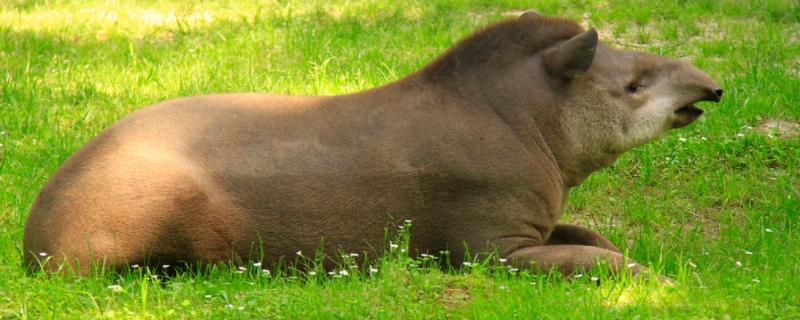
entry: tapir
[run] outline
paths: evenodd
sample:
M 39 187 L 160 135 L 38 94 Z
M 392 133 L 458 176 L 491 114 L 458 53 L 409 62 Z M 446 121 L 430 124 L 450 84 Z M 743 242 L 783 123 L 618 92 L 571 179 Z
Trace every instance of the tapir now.
M 341 252 L 372 256 L 387 252 L 386 235 L 409 219 L 413 225 L 408 253 L 438 255 L 444 251 L 451 266 L 491 256 L 508 265 L 540 272 L 558 271 L 566 275 L 607 263 L 610 275 L 649 273 L 648 268 L 629 260 L 603 235 L 582 226 L 559 223 L 571 189 L 581 184 L 593 171 L 612 165 L 623 152 L 657 138 L 670 129 L 685 127 L 704 113 L 695 104 L 702 101 L 720 102 L 723 91 L 712 78 L 688 62 L 652 54 L 615 49 L 599 42 L 596 28 L 586 30 L 570 19 L 543 16 L 533 11 L 476 30 L 420 69 L 396 81 L 361 92 L 332 96 L 299 96 L 259 93 L 215 94 L 178 98 L 139 109 L 108 127 L 68 158 L 44 185 L 30 210 L 23 236 L 24 262 L 30 271 L 87 273 L 97 266 L 120 272 L 135 264 L 144 267 L 209 265 L 228 262 L 272 264 L 297 261 L 297 254 L 320 252 L 325 268 L 334 268 Z

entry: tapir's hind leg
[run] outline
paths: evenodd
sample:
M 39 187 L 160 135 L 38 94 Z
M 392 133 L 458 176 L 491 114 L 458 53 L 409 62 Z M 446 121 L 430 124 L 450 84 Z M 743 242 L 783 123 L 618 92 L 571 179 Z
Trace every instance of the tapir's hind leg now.
M 154 267 L 199 261 L 219 261 L 231 254 L 231 242 L 238 238 L 228 230 L 244 230 L 246 223 L 230 217 L 235 215 L 217 208 L 221 198 L 214 195 L 205 179 L 190 163 L 166 152 L 151 149 L 142 150 L 122 150 L 112 154 L 89 157 L 68 170 L 63 168 L 46 185 L 30 212 L 24 238 L 25 262 L 32 271 L 40 269 L 86 274 L 95 267 L 117 271 L 131 264 Z

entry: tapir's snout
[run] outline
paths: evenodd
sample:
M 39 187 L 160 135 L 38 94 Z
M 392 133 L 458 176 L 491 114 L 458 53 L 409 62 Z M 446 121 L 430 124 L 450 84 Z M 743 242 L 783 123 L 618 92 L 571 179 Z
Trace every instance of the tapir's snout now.
M 718 102 L 720 101 L 723 94 L 724 90 L 720 88 L 716 88 L 718 89 L 714 89 L 714 93 L 716 94 L 716 100 L 713 101 Z
M 713 89 L 709 89 L 707 92 L 706 98 L 701 101 L 705 101 L 720 102 L 724 91 L 723 89 L 719 88 L 719 86 L 715 86 Z
M 691 91 L 695 92 L 694 97 L 691 94 L 686 96 L 691 100 L 674 111 L 675 119 L 672 125 L 672 128 L 681 128 L 697 120 L 705 111 L 695 106 L 694 104 L 701 101 L 720 102 L 724 91 L 719 84 L 704 73 L 692 67 L 698 73 L 699 77 L 698 81 L 692 85 L 696 89 Z M 698 93 L 697 87 L 700 89 Z

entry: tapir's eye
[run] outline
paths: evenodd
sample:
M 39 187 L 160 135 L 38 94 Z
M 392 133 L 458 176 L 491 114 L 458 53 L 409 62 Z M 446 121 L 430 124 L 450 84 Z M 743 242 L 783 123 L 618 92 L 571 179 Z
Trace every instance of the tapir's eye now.
M 628 91 L 634 93 L 632 92 L 637 92 L 639 89 L 643 87 L 641 84 L 636 83 L 632 83 L 628 85 L 627 89 Z

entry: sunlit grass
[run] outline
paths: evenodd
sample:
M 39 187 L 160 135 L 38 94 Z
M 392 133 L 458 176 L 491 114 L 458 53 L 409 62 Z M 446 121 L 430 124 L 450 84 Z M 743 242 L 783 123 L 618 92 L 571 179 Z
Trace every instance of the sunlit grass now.
M 795 128 L 800 121 L 800 10 L 796 1 L 535 1 L 274 1 L 259 3 L 226 2 L 88 1 L 9 1 L 0 3 L 0 317 L 19 318 L 448 318 L 708 318 L 798 318 L 800 302 L 795 285 L 800 267 L 797 224 L 800 219 L 800 139 Z M 392 260 L 378 260 L 356 269 L 318 270 L 313 274 L 246 264 L 217 265 L 203 276 L 182 274 L 165 282 L 140 269 L 123 275 L 101 274 L 89 277 L 27 275 L 21 265 L 21 238 L 26 214 L 39 189 L 60 163 L 103 128 L 136 109 L 168 98 L 214 92 L 270 92 L 310 95 L 350 93 L 381 85 L 414 71 L 475 28 L 529 9 L 576 19 L 586 27 L 597 26 L 603 41 L 617 47 L 657 53 L 691 61 L 721 83 L 726 92 L 721 104 L 703 104 L 706 114 L 696 123 L 628 153 L 613 167 L 596 173 L 572 193 L 565 220 L 592 227 L 606 235 L 632 258 L 678 281 L 677 287 L 635 279 L 604 279 L 596 269 L 574 279 L 494 268 L 478 262 L 459 271 L 427 267 L 435 258 L 404 256 L 388 247 Z

